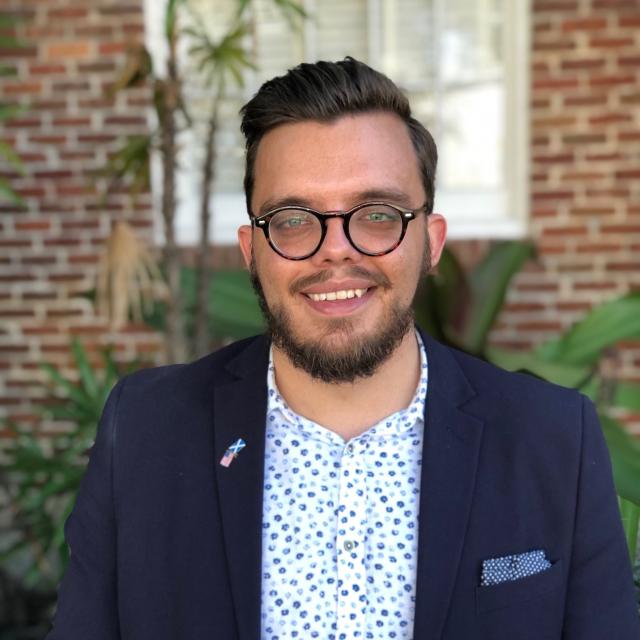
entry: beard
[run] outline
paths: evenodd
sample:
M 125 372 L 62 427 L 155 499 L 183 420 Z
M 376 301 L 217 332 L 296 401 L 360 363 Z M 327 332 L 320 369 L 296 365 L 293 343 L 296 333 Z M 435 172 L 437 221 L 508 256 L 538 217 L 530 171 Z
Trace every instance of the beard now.
M 297 336 L 290 314 L 282 305 L 268 305 L 253 257 L 250 266 L 250 278 L 267 326 L 267 333 L 273 344 L 284 352 L 294 366 L 303 370 L 313 378 L 328 383 L 351 383 L 360 378 L 370 377 L 391 355 L 414 325 L 414 314 L 411 304 L 406 306 L 396 303 L 388 309 L 373 335 L 356 335 L 357 322 L 349 318 L 327 318 L 325 330 L 302 339 Z M 329 280 L 331 272 L 320 272 L 295 281 L 290 288 L 290 294 L 295 295 L 310 285 Z M 385 276 L 371 273 L 359 267 L 352 267 L 349 275 L 367 277 L 379 287 L 388 289 L 392 286 Z M 430 269 L 428 241 L 423 262 L 423 273 Z

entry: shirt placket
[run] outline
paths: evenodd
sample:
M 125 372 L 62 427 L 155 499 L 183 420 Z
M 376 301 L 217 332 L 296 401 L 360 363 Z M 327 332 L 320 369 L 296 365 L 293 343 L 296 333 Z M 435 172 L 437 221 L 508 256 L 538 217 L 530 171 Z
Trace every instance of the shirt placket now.
M 367 495 L 362 457 L 359 451 L 361 445 L 351 442 L 346 445 L 343 451 L 340 474 L 338 520 L 336 544 L 337 550 L 338 596 L 338 613 L 336 638 L 340 640 L 363 636 L 366 623 L 367 597 L 367 580 L 365 559 L 366 547 L 365 543 Z

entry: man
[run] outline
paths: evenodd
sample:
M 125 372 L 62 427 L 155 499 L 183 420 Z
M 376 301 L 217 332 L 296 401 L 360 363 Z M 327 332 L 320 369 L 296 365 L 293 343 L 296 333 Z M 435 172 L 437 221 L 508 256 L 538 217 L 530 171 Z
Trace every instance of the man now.
M 246 195 L 251 224 L 239 229 L 239 242 L 267 320 L 269 336 L 236 343 L 193 364 L 143 371 L 119 382 L 107 404 L 84 483 L 66 531 L 72 555 L 50 639 L 198 639 L 372 638 L 548 640 L 632 639 L 640 637 L 629 566 L 606 449 L 592 405 L 578 393 L 504 371 L 444 347 L 414 328 L 410 306 L 420 277 L 438 262 L 445 238 L 445 220 L 432 212 L 437 151 L 429 133 L 411 116 L 407 100 L 389 79 L 349 57 L 340 63 L 304 64 L 265 84 L 243 110 L 243 131 L 247 139 Z

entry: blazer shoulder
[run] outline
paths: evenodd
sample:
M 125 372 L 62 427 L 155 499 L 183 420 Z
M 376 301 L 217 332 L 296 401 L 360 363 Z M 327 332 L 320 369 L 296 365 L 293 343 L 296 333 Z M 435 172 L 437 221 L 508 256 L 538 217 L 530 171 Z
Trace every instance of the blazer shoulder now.
M 225 383 L 235 378 L 238 370 L 243 371 L 245 357 L 249 355 L 248 362 L 256 362 L 249 354 L 265 351 L 269 343 L 264 336 L 256 336 L 234 342 L 199 359 L 189 363 L 146 368 L 125 376 L 121 382 L 126 388 L 127 395 L 133 393 L 150 398 L 161 398 L 164 391 L 170 389 L 173 396 L 178 392 L 186 392 L 190 394 L 199 389 L 210 390 L 212 386 Z

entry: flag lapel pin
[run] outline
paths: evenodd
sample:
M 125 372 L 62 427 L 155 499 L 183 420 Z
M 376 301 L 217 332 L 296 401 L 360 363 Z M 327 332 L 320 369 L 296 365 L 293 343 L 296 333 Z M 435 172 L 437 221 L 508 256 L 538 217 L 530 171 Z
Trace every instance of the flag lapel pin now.
M 240 451 L 246 446 L 245 440 L 238 438 L 235 442 L 230 445 L 221 459 L 220 464 L 225 467 L 229 467 L 231 463 L 238 456 Z

